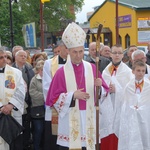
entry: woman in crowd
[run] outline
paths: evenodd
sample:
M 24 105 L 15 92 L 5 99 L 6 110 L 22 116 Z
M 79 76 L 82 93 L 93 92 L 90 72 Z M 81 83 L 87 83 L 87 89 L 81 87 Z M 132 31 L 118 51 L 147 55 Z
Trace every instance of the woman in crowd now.
M 30 85 L 29 91 L 31 98 L 32 103 L 31 114 L 33 125 L 33 140 L 34 150 L 40 150 L 40 145 L 42 140 L 44 121 L 44 117 L 45 113 L 44 108 L 44 99 L 42 86 L 42 82 L 43 68 L 44 62 L 45 61 L 41 60 L 39 61 L 38 61 L 35 67 L 35 69 L 37 73 L 32 79 Z

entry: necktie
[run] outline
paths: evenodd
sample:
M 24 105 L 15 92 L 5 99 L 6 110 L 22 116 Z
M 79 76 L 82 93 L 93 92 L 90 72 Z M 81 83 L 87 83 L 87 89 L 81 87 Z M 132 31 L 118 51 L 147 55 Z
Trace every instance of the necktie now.
M 115 70 L 115 76 L 116 74 L 116 73 L 118 66 L 111 65 L 109 68 L 109 71 L 111 75 L 112 76 Z
M 141 93 L 143 87 L 144 81 L 144 80 L 140 83 L 135 83 L 136 90 L 139 89 Z

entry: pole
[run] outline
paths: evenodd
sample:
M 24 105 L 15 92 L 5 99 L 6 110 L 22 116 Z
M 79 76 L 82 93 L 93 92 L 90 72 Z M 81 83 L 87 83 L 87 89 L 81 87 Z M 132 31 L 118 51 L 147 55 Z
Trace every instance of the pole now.
M 12 12 L 12 5 L 11 4 L 12 0 L 9 0 L 9 5 L 10 19 L 10 37 L 11 49 L 14 47 L 14 38 L 13 29 L 13 25 Z
M 99 88 L 100 87 L 96 86 L 96 150 L 100 150 L 99 145 Z M 103 25 L 101 24 L 99 24 L 97 34 L 96 49 L 96 78 L 100 77 L 99 76 L 99 56 L 100 42 L 100 36 Z
M 118 21 L 118 0 L 116 0 L 116 44 L 119 44 L 119 34 Z
M 41 50 L 44 51 L 44 34 L 43 21 L 43 2 L 42 4 L 41 0 L 40 1 L 40 25 L 41 39 Z

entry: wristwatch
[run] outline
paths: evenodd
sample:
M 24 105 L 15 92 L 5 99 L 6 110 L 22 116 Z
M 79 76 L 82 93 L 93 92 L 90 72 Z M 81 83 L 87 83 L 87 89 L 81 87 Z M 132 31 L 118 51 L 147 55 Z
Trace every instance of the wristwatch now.
M 13 104 L 9 102 L 8 104 L 9 104 L 13 105 L 13 109 L 16 111 L 18 111 L 18 110 Z

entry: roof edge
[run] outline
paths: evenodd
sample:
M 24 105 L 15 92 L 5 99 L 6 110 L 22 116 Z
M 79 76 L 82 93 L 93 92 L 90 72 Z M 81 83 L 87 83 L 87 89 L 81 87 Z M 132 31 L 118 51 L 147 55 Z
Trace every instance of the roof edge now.
M 108 1 L 106 0 L 105 0 L 94 12 L 88 19 L 89 22 L 90 20 L 93 16 L 94 16 L 97 11 L 98 13 L 98 10 Z
M 135 10 L 136 11 L 149 10 L 150 10 L 150 7 L 137 7 L 133 5 L 128 5 L 127 3 L 119 2 L 117 3 L 120 5 L 122 5 Z M 115 1 L 113 0 L 106 0 L 96 9 L 98 10 L 95 10 L 93 14 L 88 18 L 88 21 L 90 21 L 90 20 L 99 10 L 107 1 L 115 3 Z

